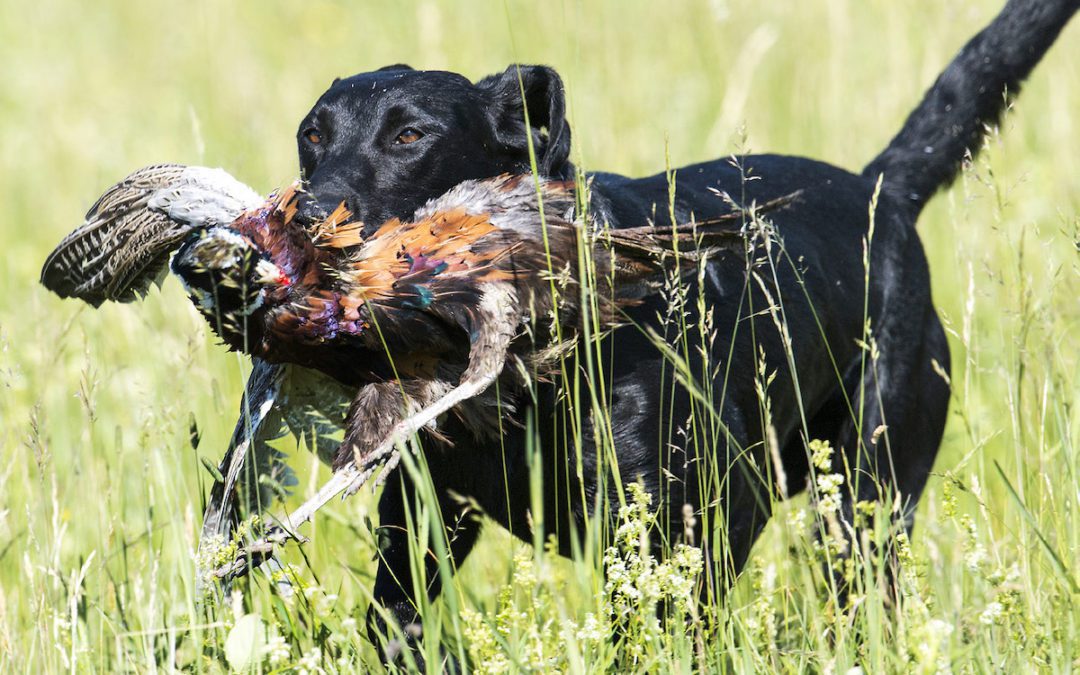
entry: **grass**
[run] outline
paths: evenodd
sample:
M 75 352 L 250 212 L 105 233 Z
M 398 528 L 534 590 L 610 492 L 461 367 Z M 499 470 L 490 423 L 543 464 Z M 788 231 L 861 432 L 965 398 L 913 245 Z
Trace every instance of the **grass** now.
M 807 155 L 857 170 L 883 146 L 954 51 L 998 10 L 998 0 L 754 3 L 744 0 L 678 3 L 632 2 L 351 4 L 319 0 L 308 2 L 85 3 L 45 0 L 32 6 L 0 6 L 0 60 L 8 66 L 0 100 L 0 172 L 4 176 L 0 318 L 0 661 L 3 672 L 227 670 L 259 636 L 275 640 L 260 669 L 367 670 L 376 662 L 362 627 L 374 571 L 371 496 L 332 506 L 318 519 L 305 559 L 290 553 L 310 590 L 287 603 L 258 583 L 215 611 L 197 607 L 191 558 L 208 478 L 198 455 L 216 460 L 228 439 L 243 382 L 244 360 L 221 350 L 172 281 L 140 305 L 90 309 L 49 296 L 35 281 L 46 252 L 75 224 L 102 188 L 133 168 L 161 160 L 220 165 L 263 191 L 295 176 L 294 125 L 333 77 L 401 61 L 480 77 L 515 61 L 551 63 L 566 78 L 579 165 L 637 175 L 731 153 L 736 147 Z M 599 544 L 572 562 L 523 546 L 493 526 L 441 600 L 424 609 L 431 647 L 466 656 L 475 668 L 584 672 L 616 668 L 634 671 L 845 671 L 1071 672 L 1080 669 L 1078 362 L 1080 351 L 1080 122 L 1080 25 L 1065 31 L 982 156 L 951 191 L 936 198 L 919 221 L 953 354 L 953 398 L 945 439 L 909 545 L 900 547 L 902 600 L 895 609 L 868 592 L 854 619 L 832 610 L 818 574 L 805 500 L 782 504 L 732 594 L 716 608 L 701 642 L 677 620 L 658 630 L 641 621 L 619 645 L 607 639 L 603 607 L 628 600 L 617 588 L 605 592 Z M 629 545 L 607 553 L 624 562 L 631 586 L 678 607 L 679 587 L 693 564 L 658 572 Z M 303 495 L 324 473 L 304 451 L 297 453 Z M 631 536 L 648 511 L 629 509 Z M 650 587 L 640 573 L 650 570 L 669 585 Z M 192 419 L 202 436 L 196 451 L 189 440 Z M 420 505 L 416 522 L 430 526 L 431 514 Z

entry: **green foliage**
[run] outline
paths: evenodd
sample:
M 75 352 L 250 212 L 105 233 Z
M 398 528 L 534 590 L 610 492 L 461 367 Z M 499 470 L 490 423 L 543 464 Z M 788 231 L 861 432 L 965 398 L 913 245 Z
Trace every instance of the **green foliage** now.
M 379 538 L 371 493 L 329 506 L 306 531 L 313 541 L 289 552 L 276 580 L 260 573 L 212 603 L 198 597 L 194 554 L 209 477 L 201 459 L 216 460 L 229 438 L 242 386 L 245 361 L 214 344 L 201 320 L 171 280 L 137 307 L 111 305 L 96 311 L 48 295 L 35 281 L 46 252 L 73 227 L 102 188 L 141 164 L 169 161 L 222 165 L 262 191 L 287 183 L 296 171 L 293 138 L 298 120 L 333 77 L 402 61 L 481 77 L 514 61 L 551 63 L 566 77 L 578 164 L 637 175 L 746 149 L 809 155 L 857 170 L 882 147 L 954 51 L 999 9 L 1000 0 L 761 3 L 748 0 L 521 3 L 456 2 L 386 3 L 305 2 L 85 3 L 45 0 L 0 5 L 0 52 L 8 69 L 0 99 L 2 202 L 0 293 L 0 671 L 35 672 L 178 669 L 201 672 L 364 672 L 378 662 L 364 628 Z M 733 591 L 698 614 L 686 594 L 711 571 L 691 547 L 664 541 L 666 563 L 641 543 L 658 541 L 653 510 L 665 497 L 632 491 L 607 508 L 621 517 L 618 531 L 589 530 L 582 553 L 571 562 L 491 528 L 439 601 L 422 605 L 428 663 L 446 654 L 479 671 L 774 672 L 1066 672 L 1080 668 L 1078 389 L 1080 342 L 1080 77 L 1080 25 L 1071 25 L 978 159 L 919 222 L 953 355 L 953 400 L 945 440 L 910 539 L 889 529 L 890 504 L 861 504 L 870 540 L 853 542 L 832 526 L 819 538 L 817 518 L 852 481 L 826 444 L 811 444 L 817 499 L 783 501 Z M 326 475 L 307 451 L 283 443 L 301 477 L 298 499 Z M 579 419 L 606 425 L 604 398 L 570 390 Z M 420 502 L 413 514 L 417 530 L 453 537 L 453 527 Z M 823 560 L 855 585 L 849 604 L 840 607 L 822 569 Z M 881 593 L 887 563 L 877 551 L 892 551 L 901 566 L 894 600 Z M 696 344 L 677 344 L 670 355 L 679 379 L 702 379 L 678 363 Z M 719 432 L 704 413 L 691 428 L 706 444 Z M 678 289 L 671 289 L 673 330 L 682 322 Z M 770 373 L 759 372 L 761 401 L 766 407 Z

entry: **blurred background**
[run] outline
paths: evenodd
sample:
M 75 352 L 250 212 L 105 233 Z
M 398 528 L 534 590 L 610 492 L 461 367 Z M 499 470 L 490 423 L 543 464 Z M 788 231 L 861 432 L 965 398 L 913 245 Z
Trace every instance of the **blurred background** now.
M 802 2 L 617 0 L 360 2 L 42 0 L 0 5 L 0 202 L 5 208 L 0 235 L 0 666 L 67 668 L 71 658 L 103 668 L 118 660 L 149 663 L 159 652 L 150 636 L 193 623 L 189 565 L 208 477 L 197 455 L 216 461 L 232 429 L 246 363 L 216 344 L 172 278 L 139 306 L 88 307 L 49 295 L 36 281 L 45 256 L 105 188 L 137 167 L 159 161 L 221 166 L 264 193 L 297 176 L 294 136 L 298 122 L 332 79 L 402 61 L 417 68 L 454 70 L 476 80 L 516 62 L 554 65 L 566 81 L 575 160 L 586 169 L 640 175 L 741 151 L 807 155 L 857 171 L 884 146 L 954 52 L 998 11 L 1002 0 L 806 0 Z M 918 227 L 929 252 L 936 300 L 951 332 L 956 390 L 949 429 L 914 541 L 932 569 L 962 553 L 956 532 L 933 524 L 945 476 L 957 477 L 972 508 L 989 509 L 978 525 L 988 548 L 1014 558 L 1032 578 L 1031 616 L 1040 613 L 1036 589 L 1066 587 L 1061 572 L 1041 550 L 991 463 L 998 460 L 1069 574 L 1076 575 L 1078 485 L 1076 434 L 1080 215 L 1080 21 L 1066 29 L 975 166 L 925 212 Z M 309 554 L 348 614 L 365 605 L 373 571 L 371 542 L 355 531 L 373 502 L 362 499 L 336 506 L 320 525 Z M 488 533 L 488 551 L 466 564 L 459 582 L 480 605 L 497 592 L 514 546 L 503 532 Z M 932 581 L 961 623 L 964 602 L 947 571 Z M 305 453 L 296 457 L 307 489 L 312 459 Z M 767 537 L 757 557 L 783 560 Z M 202 438 L 196 451 L 188 438 L 194 424 Z

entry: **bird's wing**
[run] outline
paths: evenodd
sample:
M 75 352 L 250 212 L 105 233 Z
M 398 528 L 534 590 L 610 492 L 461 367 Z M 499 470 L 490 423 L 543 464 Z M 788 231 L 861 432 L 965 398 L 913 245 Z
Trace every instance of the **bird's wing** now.
M 204 514 L 200 549 L 212 537 L 227 538 L 237 517 L 236 487 L 242 481 L 249 450 L 253 444 L 257 447 L 281 435 L 281 417 L 275 406 L 281 396 L 282 385 L 286 378 L 288 366 L 269 363 L 254 357 L 252 371 L 248 379 L 240 409 L 240 414 L 228 448 L 219 465 L 219 473 L 223 479 L 214 483 Z
M 356 388 L 346 386 L 319 371 L 292 364 L 289 368 L 285 385 L 285 396 L 279 407 L 286 427 L 298 441 L 302 441 L 309 449 L 315 452 L 324 464 L 332 464 L 341 442 L 340 433 L 345 428 L 350 406 L 356 394 Z
M 215 483 L 204 514 L 202 539 L 215 535 L 227 538 L 233 524 L 239 520 L 238 506 L 244 505 L 246 514 L 257 514 L 273 503 L 275 497 L 285 496 L 297 482 L 295 474 L 287 463 L 287 455 L 269 444 L 290 432 L 314 451 L 324 463 L 330 464 L 341 443 L 339 438 L 355 391 L 317 371 L 293 364 L 271 364 L 259 358 L 253 358 L 253 369 L 248 379 L 238 419 L 228 448 L 219 465 L 219 472 L 224 480 Z
M 89 210 L 83 224 L 62 240 L 46 261 L 41 274 L 41 283 L 62 297 L 78 297 L 96 307 L 108 300 L 128 302 L 142 295 L 164 270 L 168 257 L 192 230 L 214 224 L 231 222 L 244 211 L 259 206 L 264 200 L 257 193 L 222 170 L 163 163 L 139 169 L 106 191 Z
M 205 510 L 197 557 L 200 568 L 197 580 L 201 590 L 208 589 L 216 568 L 223 562 L 215 559 L 233 538 L 235 527 L 243 517 L 262 514 L 277 498 L 284 497 L 297 482 L 295 474 L 287 463 L 288 455 L 269 444 L 289 432 L 305 440 L 309 448 L 315 450 L 322 461 L 330 463 L 340 444 L 339 438 L 354 392 L 320 372 L 292 364 L 272 364 L 253 357 L 253 368 L 247 382 L 239 416 L 229 446 L 218 467 L 219 480 L 213 485 Z M 288 579 L 277 580 L 280 593 L 290 592 Z M 267 562 L 271 569 L 281 568 L 272 555 Z

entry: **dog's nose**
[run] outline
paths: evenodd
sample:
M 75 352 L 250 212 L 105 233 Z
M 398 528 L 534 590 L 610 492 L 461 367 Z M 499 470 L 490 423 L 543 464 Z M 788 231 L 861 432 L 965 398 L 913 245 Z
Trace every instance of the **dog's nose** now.
M 322 221 L 329 215 L 325 208 L 321 205 L 317 199 L 308 193 L 304 193 L 300 198 L 297 205 L 297 213 L 295 218 L 298 223 L 304 226 L 308 226 Z

